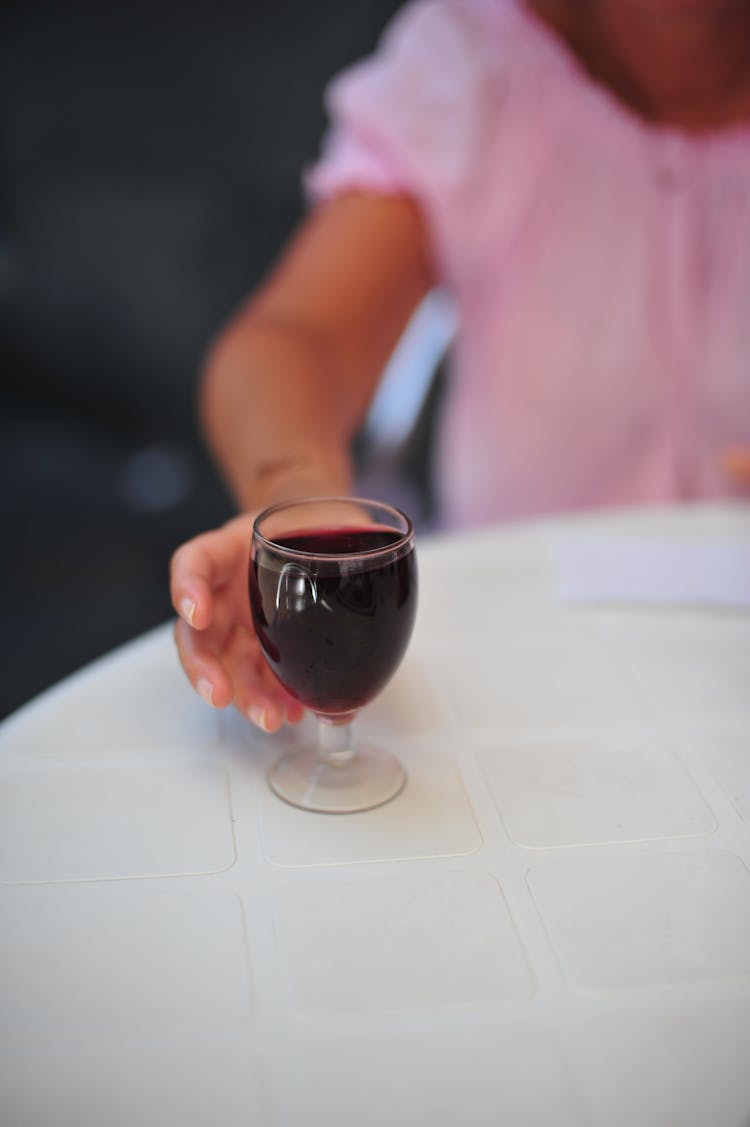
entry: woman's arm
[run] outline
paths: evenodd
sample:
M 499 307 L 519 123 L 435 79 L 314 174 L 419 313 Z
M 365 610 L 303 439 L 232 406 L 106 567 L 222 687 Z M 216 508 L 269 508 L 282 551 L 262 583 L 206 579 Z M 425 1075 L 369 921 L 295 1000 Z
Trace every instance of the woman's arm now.
M 346 492 L 351 486 L 350 444 L 364 418 L 384 365 L 415 307 L 432 285 L 432 269 L 422 221 L 416 206 L 406 197 L 380 197 L 352 194 L 322 206 L 305 222 L 267 281 L 220 335 L 208 358 L 202 387 L 201 413 L 209 444 L 242 509 L 253 509 L 296 493 Z
M 339 493 L 351 490 L 350 442 L 365 415 L 381 371 L 414 307 L 430 287 L 432 278 L 422 222 L 415 206 L 405 198 L 380 198 L 352 195 L 321 208 L 303 226 L 266 284 L 227 326 L 210 352 L 201 389 L 201 410 L 208 440 L 244 514 L 178 548 L 171 561 L 171 598 L 179 617 L 174 630 L 180 659 L 191 685 L 215 708 L 231 704 L 268 732 L 302 717 L 301 705 L 290 699 L 269 671 L 254 633 L 248 606 L 247 571 L 253 513 L 263 506 L 293 496 Z

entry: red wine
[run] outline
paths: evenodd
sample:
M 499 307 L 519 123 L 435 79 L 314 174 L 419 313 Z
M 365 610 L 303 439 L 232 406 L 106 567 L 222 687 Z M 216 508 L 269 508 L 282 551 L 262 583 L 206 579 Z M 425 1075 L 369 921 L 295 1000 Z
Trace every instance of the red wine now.
M 269 664 L 282 684 L 304 705 L 317 712 L 331 715 L 351 713 L 376 696 L 389 680 L 402 659 L 412 631 L 416 609 L 416 562 L 412 545 L 386 550 L 403 540 L 403 535 L 387 527 L 306 530 L 275 538 L 274 543 L 256 546 L 250 567 L 249 582 L 250 602 L 257 634 Z M 289 553 L 314 553 L 313 559 Z

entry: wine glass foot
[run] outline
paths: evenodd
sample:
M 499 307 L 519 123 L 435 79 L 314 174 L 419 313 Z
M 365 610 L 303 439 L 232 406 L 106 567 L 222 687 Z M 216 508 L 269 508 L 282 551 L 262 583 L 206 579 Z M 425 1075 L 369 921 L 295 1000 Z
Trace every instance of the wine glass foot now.
M 324 813 L 353 813 L 375 808 L 392 800 L 404 789 L 407 774 L 395 756 L 381 748 L 366 745 L 358 748 L 350 760 L 343 763 L 331 763 L 321 759 L 318 748 L 305 748 L 289 753 L 274 765 L 268 776 L 271 789 L 287 803 L 305 810 Z

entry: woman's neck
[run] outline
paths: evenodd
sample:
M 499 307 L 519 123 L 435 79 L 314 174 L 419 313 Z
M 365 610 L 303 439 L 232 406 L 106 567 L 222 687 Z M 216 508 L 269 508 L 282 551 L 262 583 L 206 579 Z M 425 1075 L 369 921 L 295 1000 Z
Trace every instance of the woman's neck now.
M 711 129 L 750 119 L 750 0 L 528 0 L 530 7 L 564 39 L 589 72 L 646 119 L 694 130 Z

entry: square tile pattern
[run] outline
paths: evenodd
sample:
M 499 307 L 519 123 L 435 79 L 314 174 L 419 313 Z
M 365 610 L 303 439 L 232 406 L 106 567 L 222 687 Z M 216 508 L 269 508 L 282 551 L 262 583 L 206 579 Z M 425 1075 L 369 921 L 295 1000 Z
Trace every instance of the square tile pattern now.
M 194 1038 L 156 1039 L 150 1042 L 141 1038 L 126 1039 L 115 1045 L 92 1043 L 70 1047 L 37 1048 L 32 1052 L 6 1051 L 0 1060 L 0 1123 L 13 1127 L 95 1127 L 109 1123 L 118 1127 L 202 1127 L 215 1123 L 227 1127 L 271 1127 L 266 1082 L 254 1049 L 238 1039 L 201 1041 Z
M 685 725 L 673 735 L 676 745 L 708 771 L 718 783 L 740 819 L 746 824 L 750 824 L 750 721 L 744 723 L 737 721 L 733 724 L 719 723 Z
M 497 745 L 478 756 L 507 832 L 516 843 L 531 848 L 549 848 L 711 834 L 717 827 L 716 819 L 685 770 L 656 737 L 638 735 L 628 739 L 592 736 L 539 743 Z
M 537 866 L 528 873 L 528 882 L 565 971 L 578 986 L 599 990 L 750 978 L 750 872 L 739 857 L 722 851 L 667 853 L 578 860 Z
M 332 1123 L 355 1124 L 359 1127 L 405 1126 L 418 1123 L 438 1127 L 454 1127 L 462 1123 L 476 1127 L 550 1127 L 550 1107 L 554 1108 L 554 1127 L 583 1127 L 587 1124 L 565 1058 L 554 1038 L 545 1029 L 529 1027 L 520 1022 L 507 1027 L 485 1022 L 480 1028 L 457 1027 L 448 1031 L 434 1025 L 395 1030 L 387 1036 L 362 1035 L 348 1038 L 312 1037 L 307 1042 L 288 1046 L 287 1067 L 280 1071 L 273 1092 L 282 1123 L 289 1126 L 328 1127 Z M 346 1084 L 336 1084 L 336 1076 L 346 1076 Z M 330 1079 L 322 1086 L 321 1077 Z
M 608 1011 L 585 1024 L 576 1049 L 576 1065 L 581 1074 L 595 1079 L 590 1089 L 595 1122 L 612 1127 L 724 1127 L 746 1127 L 750 1120 L 750 1002 L 730 997 L 722 1006 L 697 999 L 691 1002 L 679 1001 L 662 1011 L 647 1003 L 627 1012 Z
M 45 889 L 15 890 L 4 898 L 0 934 L 0 1041 L 13 1047 L 31 1040 L 66 1039 L 72 1036 L 153 1031 L 220 1030 L 245 1024 L 253 1010 L 242 902 L 237 895 L 212 892 L 186 894 L 154 891 L 128 892 L 109 889 L 89 895 L 85 886 L 48 893 Z
M 499 884 L 492 876 L 481 872 L 429 872 L 419 877 L 324 881 L 289 884 L 275 892 L 275 915 L 279 949 L 292 1003 L 302 1013 L 319 1015 L 347 1012 L 409 1010 L 433 1007 L 477 1006 L 530 997 L 536 986 Z
M 0 881 L 12 883 L 46 883 L 181 875 L 216 872 L 230 868 L 235 859 L 228 775 L 218 764 L 186 757 L 166 762 L 155 753 L 150 761 L 139 757 L 132 762 L 56 765 L 28 771 L 10 769 L 0 774 Z
M 624 666 L 647 700 L 663 715 L 702 717 L 742 716 L 750 724 L 750 620 L 747 614 L 705 616 L 654 615 L 646 621 L 620 620 L 611 635 L 611 642 L 621 656 Z
M 501 632 L 490 644 L 456 647 L 447 655 L 441 654 L 436 658 L 439 674 L 460 726 L 467 729 L 502 729 L 505 733 L 550 728 L 575 728 L 642 723 L 649 714 L 646 700 L 628 680 L 615 663 L 607 647 L 593 634 L 582 639 L 560 630 L 521 635 L 514 637 Z
M 273 864 L 292 867 L 347 864 L 467 855 L 477 851 L 483 842 L 456 765 L 444 756 L 395 747 L 395 751 L 407 771 L 408 785 L 396 800 L 371 811 L 333 817 L 316 817 L 279 801 L 266 785 L 260 792 L 261 821 L 264 853 Z

